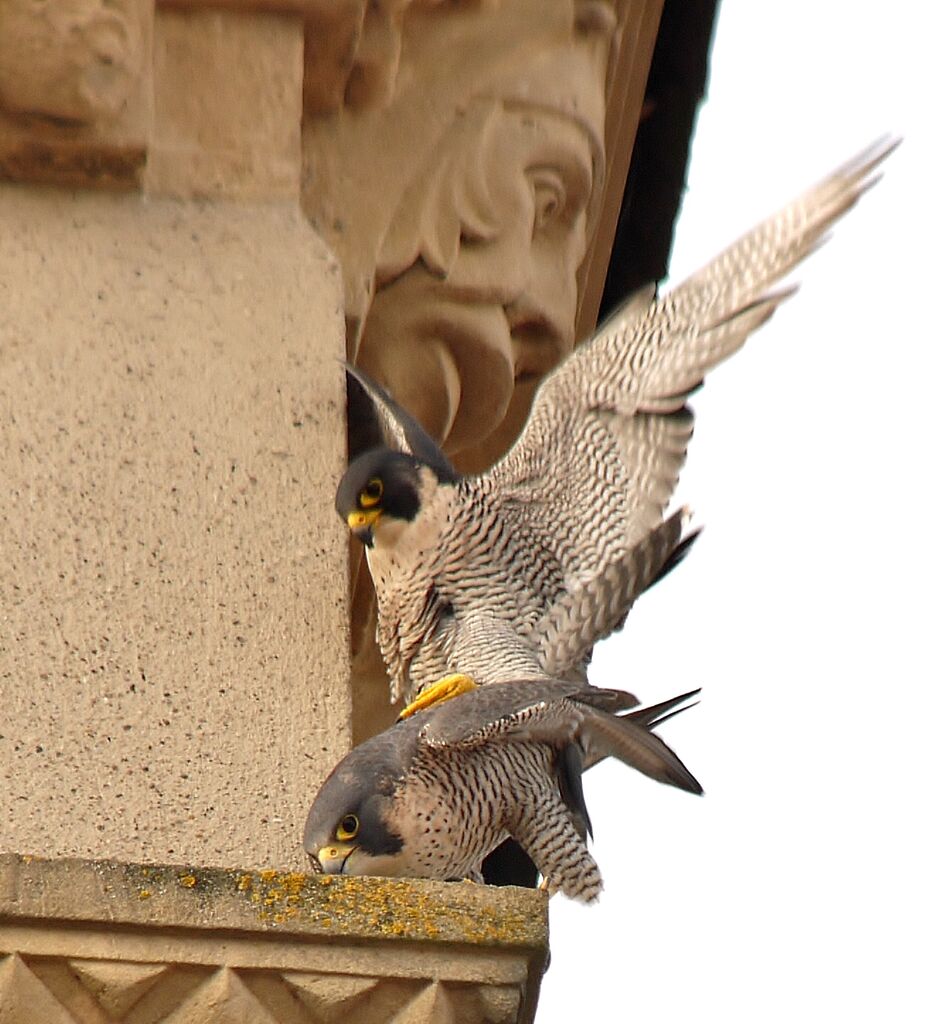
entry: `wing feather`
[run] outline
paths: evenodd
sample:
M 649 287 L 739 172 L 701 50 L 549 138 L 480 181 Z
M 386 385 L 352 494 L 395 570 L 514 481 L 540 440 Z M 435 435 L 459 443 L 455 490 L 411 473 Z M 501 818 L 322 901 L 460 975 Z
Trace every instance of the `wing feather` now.
M 469 749 L 500 741 L 511 742 L 521 739 L 552 743 L 565 743 L 580 723 L 584 712 L 566 700 L 566 695 L 577 689 L 577 684 L 554 680 L 537 682 L 516 682 L 482 687 L 419 714 L 427 719 L 420 731 L 420 741 L 431 747 L 454 747 L 458 749 Z
M 565 678 L 587 661 L 595 642 L 621 628 L 636 599 L 655 582 L 681 560 L 697 535 L 692 534 L 681 543 L 682 532 L 689 518 L 689 509 L 680 509 L 651 532 L 620 559 L 561 594 L 538 624 L 531 641 L 540 653 L 539 660 L 544 670 L 555 677 Z
M 344 362 L 346 372 L 357 384 L 370 405 L 377 423 L 380 443 L 385 446 L 410 454 L 430 466 L 442 481 L 452 481 L 458 478 L 458 474 L 439 445 L 413 415 L 400 405 L 384 387 L 357 367 Z
M 576 743 L 585 751 L 596 751 L 596 759 L 611 755 L 651 778 L 699 794 L 703 789 L 675 754 L 651 729 L 664 713 L 692 695 L 688 694 L 621 717 L 611 712 L 623 703 L 623 691 L 611 691 L 555 680 L 486 686 L 419 714 L 426 718 L 417 737 L 426 748 L 450 748 L 470 751 L 490 744 L 527 742 L 549 744 L 558 749 Z M 587 768 L 593 763 L 588 753 L 583 763 Z
M 772 287 L 822 242 L 830 226 L 877 180 L 872 171 L 898 144 L 883 138 L 735 242 L 707 265 L 656 302 L 647 288 L 638 292 L 541 384 L 524 430 L 510 451 L 484 475 L 500 497 L 504 512 L 558 560 L 568 585 L 581 574 L 601 572 L 660 522 L 684 460 L 693 422 L 685 400 L 702 382 L 707 372 L 742 346 L 750 333 L 766 321 L 794 289 Z

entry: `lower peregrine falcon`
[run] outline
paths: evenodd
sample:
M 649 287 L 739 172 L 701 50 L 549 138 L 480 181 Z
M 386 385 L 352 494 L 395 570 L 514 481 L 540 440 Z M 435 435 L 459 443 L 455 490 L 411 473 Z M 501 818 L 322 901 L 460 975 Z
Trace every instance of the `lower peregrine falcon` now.
M 701 270 L 659 299 L 651 286 L 635 294 L 541 383 L 523 432 L 508 453 L 485 473 L 462 477 L 415 421 L 361 374 L 356 374 L 402 450 L 373 449 L 351 463 L 338 488 L 336 509 L 364 545 L 378 601 L 377 639 L 390 676 L 392 700 L 410 696 L 449 673 L 464 673 L 482 683 L 516 678 L 580 676 L 594 640 L 615 628 L 615 616 L 603 607 L 612 576 L 621 575 L 625 557 L 660 525 L 684 461 L 694 419 L 685 402 L 709 370 L 736 351 L 794 289 L 777 286 L 779 280 L 821 243 L 828 229 L 875 182 L 874 170 L 897 145 L 885 140 L 873 145 L 734 243 Z
M 563 681 L 513 681 L 504 686 L 487 686 L 425 710 L 356 747 L 337 765 L 317 794 L 306 823 L 303 845 L 321 871 L 329 873 L 479 880 L 482 860 L 510 835 L 535 861 L 550 891 L 588 902 L 599 896 L 603 882 L 585 841 L 592 832 L 581 783 L 581 771 L 607 756 L 614 756 L 652 778 L 698 795 L 703 791 L 698 781 L 652 728 L 680 711 L 697 690 L 647 708 L 616 715 L 635 701 L 628 693 Z

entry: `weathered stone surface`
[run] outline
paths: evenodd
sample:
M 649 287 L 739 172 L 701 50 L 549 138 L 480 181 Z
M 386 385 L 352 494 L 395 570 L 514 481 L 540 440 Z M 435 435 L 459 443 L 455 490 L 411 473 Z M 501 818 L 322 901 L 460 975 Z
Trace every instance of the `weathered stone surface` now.
M 183 197 L 203 195 L 245 198 L 298 197 L 301 160 L 300 131 L 303 96 L 303 51 L 304 23 L 297 14 L 203 9 L 175 10 L 161 8 L 155 17 L 153 70 L 154 118 L 144 186 L 148 193 Z
M 536 891 L 429 882 L 313 876 L 272 871 L 256 872 L 32 858 L 0 856 L 0 1008 L 2 1019 L 31 1024 L 48 1021 L 203 1022 L 360 1022 L 421 1024 L 513 1024 L 531 1021 L 547 950 L 547 897 Z
M 258 866 L 301 863 L 300 834 L 311 793 L 350 741 L 344 536 L 330 503 L 344 459 L 342 324 L 338 269 L 297 209 L 157 202 L 130 195 L 74 194 L 0 185 L 0 552 L 0 849 Z

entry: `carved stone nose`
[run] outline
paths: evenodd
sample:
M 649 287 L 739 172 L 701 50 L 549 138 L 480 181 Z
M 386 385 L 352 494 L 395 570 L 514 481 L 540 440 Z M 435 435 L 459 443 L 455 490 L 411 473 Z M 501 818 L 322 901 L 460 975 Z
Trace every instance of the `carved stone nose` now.
M 542 376 L 555 367 L 573 345 L 573 330 L 567 331 L 558 324 L 556 317 L 528 298 L 522 298 L 506 307 L 505 312 L 510 326 L 514 360 L 514 378 L 519 382 Z

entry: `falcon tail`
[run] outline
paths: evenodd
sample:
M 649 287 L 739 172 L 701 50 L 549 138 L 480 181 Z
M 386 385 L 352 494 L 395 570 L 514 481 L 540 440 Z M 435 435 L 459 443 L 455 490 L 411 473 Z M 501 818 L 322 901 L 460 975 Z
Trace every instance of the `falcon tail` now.
M 585 770 L 606 757 L 613 756 L 652 779 L 698 795 L 703 793 L 702 786 L 672 749 L 652 731 L 654 727 L 693 705 L 680 706 L 700 692 L 695 690 L 649 707 L 635 710 L 618 717 L 600 710 L 588 704 L 582 728 L 588 748 L 584 763 Z M 578 704 L 587 704 L 582 693 L 573 698 Z

